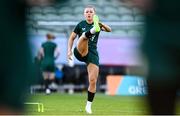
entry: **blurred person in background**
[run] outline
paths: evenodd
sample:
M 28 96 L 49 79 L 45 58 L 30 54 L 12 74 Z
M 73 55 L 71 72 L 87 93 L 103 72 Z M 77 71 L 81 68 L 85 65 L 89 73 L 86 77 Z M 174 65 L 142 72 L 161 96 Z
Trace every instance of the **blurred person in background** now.
M 175 114 L 176 110 L 176 105 L 178 98 L 178 92 L 180 89 L 180 13 L 179 15 L 180 7 L 180 0 L 170 0 L 172 1 L 164 0 L 132 0 L 135 6 L 141 9 L 145 16 L 145 34 L 144 39 L 142 45 L 142 49 L 146 59 L 147 59 L 148 65 L 147 83 L 148 85 L 148 102 L 151 114 L 156 114 L 161 115 L 165 114 L 170 115 Z
M 30 5 L 34 4 L 33 2 L 22 0 L 0 0 L 0 23 L 1 27 L 0 32 L 1 37 L 0 38 L 1 42 L 0 43 L 0 49 L 1 53 L 0 62 L 1 69 L 0 74 L 1 74 L 0 79 L 0 115 L 12 115 L 23 114 L 24 112 L 24 102 L 26 101 L 27 97 L 27 90 L 29 86 L 33 79 L 31 78 L 34 76 L 31 76 L 32 72 L 32 67 L 30 50 L 27 38 L 27 34 L 25 25 L 26 21 L 25 15 L 27 6 Z M 37 0 L 35 4 L 38 4 Z
M 55 38 L 56 37 L 52 34 L 48 33 L 46 36 L 47 39 L 46 42 L 42 43 L 41 48 L 40 48 L 38 57 L 41 61 L 41 65 L 42 73 L 44 80 L 44 82 L 46 94 L 50 94 L 51 92 L 50 87 L 49 89 L 50 84 L 52 84 L 54 82 L 55 78 L 55 71 L 56 67 L 55 65 L 55 61 L 58 57 L 59 56 L 59 52 L 57 44 L 54 42 L 53 41 Z
M 72 60 L 72 49 L 73 43 L 75 39 L 77 36 L 78 34 L 79 38 L 76 46 L 74 49 L 74 54 L 77 59 L 82 62 L 85 62 L 87 66 L 88 75 L 89 85 L 88 90 L 87 101 L 86 105 L 85 110 L 88 114 L 92 114 L 91 105 L 93 101 L 96 90 L 96 84 L 99 72 L 99 58 L 97 50 L 97 44 L 100 31 L 100 30 L 108 32 L 111 32 L 111 28 L 107 25 L 100 22 L 99 23 L 99 19 L 97 15 L 95 15 L 95 8 L 92 6 L 89 5 L 85 7 L 84 12 L 85 20 L 84 20 L 77 24 L 77 25 L 74 30 L 71 34 L 69 38 L 68 45 L 68 59 L 71 60 Z

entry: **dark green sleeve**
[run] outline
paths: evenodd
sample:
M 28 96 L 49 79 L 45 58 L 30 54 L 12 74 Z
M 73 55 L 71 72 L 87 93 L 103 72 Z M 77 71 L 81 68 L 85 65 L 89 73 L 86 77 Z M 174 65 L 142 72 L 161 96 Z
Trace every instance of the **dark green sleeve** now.
M 73 33 L 74 32 L 77 34 L 79 34 L 80 30 L 80 23 L 78 23 L 74 29 Z
M 41 45 L 41 46 L 43 49 L 45 45 L 44 44 L 43 42 Z

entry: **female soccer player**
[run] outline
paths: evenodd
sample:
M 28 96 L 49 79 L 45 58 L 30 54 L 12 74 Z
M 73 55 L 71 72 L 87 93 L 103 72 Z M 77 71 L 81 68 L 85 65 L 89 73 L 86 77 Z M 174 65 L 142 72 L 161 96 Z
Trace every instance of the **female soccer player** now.
M 54 81 L 55 75 L 55 59 L 59 56 L 59 52 L 58 49 L 57 44 L 52 41 L 55 37 L 55 36 L 49 33 L 45 36 L 47 37 L 47 41 L 43 43 L 40 49 L 39 54 L 40 58 L 42 61 L 41 60 L 41 65 L 44 81 L 46 92 L 46 94 L 50 94 L 51 92 L 49 88 L 49 84 L 52 83 L 53 79 Z
M 72 48 L 74 40 L 78 34 L 79 38 L 77 44 L 77 45 L 74 49 L 74 54 L 76 58 L 80 61 L 85 62 L 87 66 L 88 76 L 89 83 L 88 92 L 87 103 L 85 109 L 88 114 L 90 114 L 92 113 L 91 106 L 96 90 L 96 84 L 98 76 L 99 70 L 99 58 L 97 50 L 97 46 L 98 38 L 100 31 L 100 30 L 108 32 L 111 32 L 111 28 L 107 25 L 100 22 L 99 23 L 99 19 L 97 15 L 95 15 L 95 8 L 92 6 L 89 5 L 85 7 L 84 12 L 85 20 L 84 20 L 77 24 L 77 25 L 74 30 L 71 34 L 69 38 L 68 45 L 68 59 L 71 60 L 72 60 Z

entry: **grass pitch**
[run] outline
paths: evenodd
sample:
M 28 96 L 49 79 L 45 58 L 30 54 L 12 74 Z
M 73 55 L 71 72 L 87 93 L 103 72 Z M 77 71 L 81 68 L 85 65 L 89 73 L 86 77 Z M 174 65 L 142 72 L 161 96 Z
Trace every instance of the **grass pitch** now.
M 41 94 L 35 94 L 31 95 L 30 94 L 31 98 L 28 102 L 40 102 L 44 104 L 44 112 L 38 112 L 37 110 L 37 106 L 33 105 L 26 105 L 27 109 L 27 114 L 32 115 L 86 115 L 86 113 L 84 109 L 85 108 L 86 100 L 86 93 L 67 94 L 59 93 L 54 93 L 50 95 L 46 95 L 43 93 L 39 93 Z M 145 102 L 145 97 L 141 96 L 110 96 L 103 94 L 96 94 L 92 107 L 93 115 L 144 115 L 148 114 L 148 110 L 147 106 Z M 177 105 L 180 106 L 180 104 Z
M 54 93 L 50 95 L 46 95 L 42 93 L 40 94 L 35 94 L 30 96 L 32 96 L 32 100 L 31 98 L 30 102 L 40 102 L 44 104 L 44 112 L 37 112 L 37 106 L 33 105 L 32 106 L 30 105 L 27 106 L 27 113 L 33 115 L 31 114 L 40 115 L 86 115 L 86 113 L 84 110 L 86 102 L 86 93 L 80 94 L 71 94 L 73 95 L 58 93 Z M 143 114 L 147 114 L 147 108 L 145 104 L 144 97 L 137 97 L 117 96 L 110 96 L 102 94 L 96 94 L 93 105 L 92 106 L 92 110 L 94 115 L 132 115 L 137 114 L 135 115 Z

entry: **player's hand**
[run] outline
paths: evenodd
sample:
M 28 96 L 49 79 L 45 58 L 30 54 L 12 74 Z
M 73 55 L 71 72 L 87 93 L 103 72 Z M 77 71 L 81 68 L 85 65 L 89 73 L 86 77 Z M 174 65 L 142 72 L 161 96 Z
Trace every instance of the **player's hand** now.
M 68 60 L 72 60 L 72 51 L 68 51 L 68 57 L 67 55 L 68 59 Z
M 104 27 L 103 26 L 103 25 L 100 21 L 99 24 L 100 28 Z
M 99 22 L 99 25 L 102 31 L 111 32 L 111 28 L 107 25 L 102 23 L 103 22 Z

